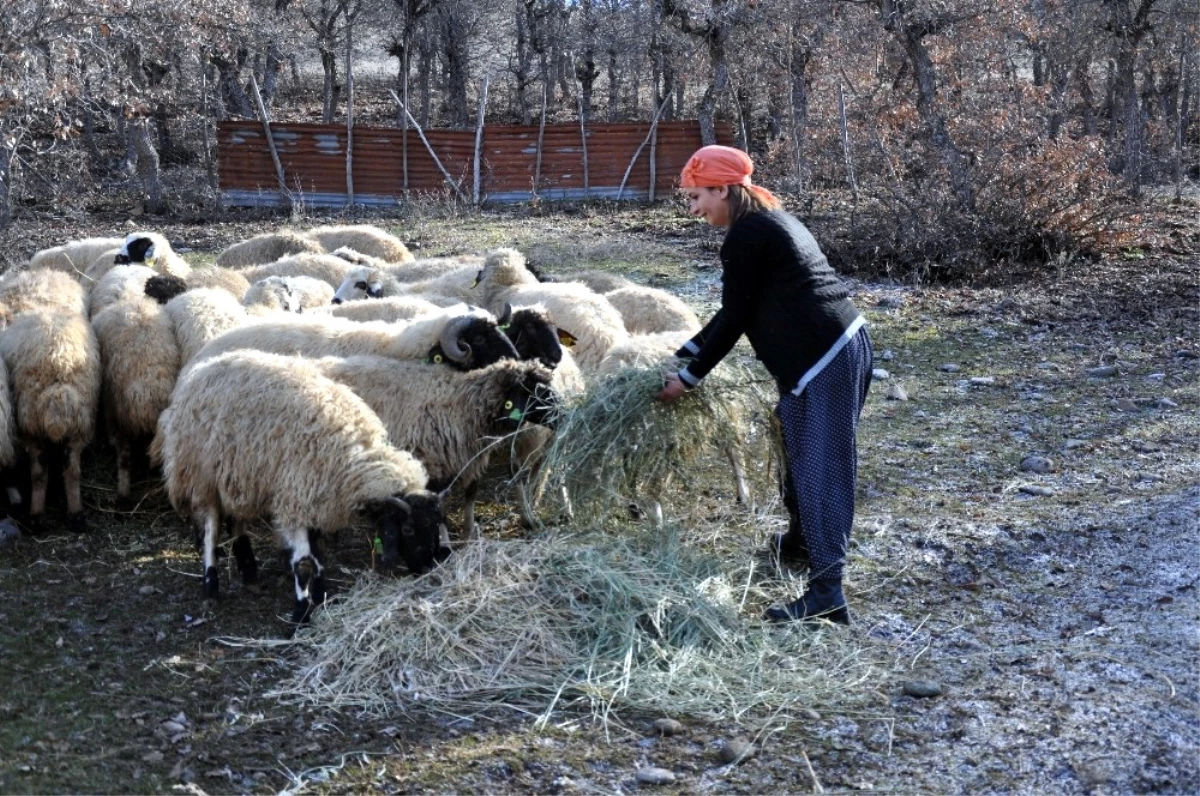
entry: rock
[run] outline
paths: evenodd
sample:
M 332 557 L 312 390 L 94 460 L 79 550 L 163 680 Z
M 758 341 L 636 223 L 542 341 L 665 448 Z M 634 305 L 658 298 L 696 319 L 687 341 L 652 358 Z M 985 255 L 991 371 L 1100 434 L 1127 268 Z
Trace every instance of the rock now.
M 1094 378 L 1107 378 L 1117 376 L 1119 371 L 1117 367 L 1113 365 L 1109 365 L 1092 368 L 1087 371 L 1087 376 Z
M 969 383 L 973 386 L 982 387 L 995 385 L 996 379 L 990 376 L 981 376 L 979 377 L 973 377 L 969 379 Z
M 886 369 L 880 368 L 874 368 L 872 372 L 872 379 L 880 381 L 884 381 L 890 378 L 890 373 Z
M 1160 409 L 1169 409 L 1178 408 L 1179 404 L 1168 398 L 1164 397 L 1159 399 L 1156 405 Z
M 739 738 L 734 738 L 723 743 L 719 750 L 719 757 L 724 763 L 731 764 L 739 763 L 753 756 L 757 751 L 755 745 L 749 741 Z
M 959 365 L 955 363 L 944 363 L 937 367 L 938 371 L 949 373 L 956 373 L 961 369 Z
M 1038 485 L 1023 485 L 1018 488 L 1020 492 L 1034 496 L 1047 497 L 1055 496 L 1055 492 L 1050 488 Z
M 1157 372 L 1149 374 L 1145 377 L 1148 381 L 1160 382 L 1166 379 L 1166 374 L 1162 372 Z
M 820 713 L 810 708 L 804 708 L 799 711 L 799 715 L 803 718 L 810 721 L 819 721 L 822 717 Z
M 894 352 L 889 349 L 884 351 L 880 356 L 881 361 L 891 361 L 895 358 Z
M 892 383 L 889 387 L 886 396 L 886 400 L 903 401 L 908 401 L 909 397 L 905 389 L 899 383 Z
M 903 682 L 901 688 L 903 694 L 917 698 L 928 698 L 938 696 L 943 693 L 943 688 L 938 682 L 930 680 L 912 680 Z
M 1021 462 L 1019 466 L 1021 471 L 1043 474 L 1051 472 L 1055 469 L 1055 465 L 1053 461 L 1046 457 L 1035 455 L 1025 457 Z
M 881 308 L 889 309 L 902 307 L 905 302 L 903 296 L 896 295 L 894 296 L 885 296 L 879 299 L 877 306 Z
M 1071 438 L 1066 440 L 1064 444 L 1064 450 L 1074 450 L 1080 448 L 1087 447 L 1090 443 L 1085 440 Z
M 1192 360 L 1200 358 L 1200 355 L 1193 351 L 1185 349 L 1182 349 L 1175 352 L 1175 357 L 1182 359 L 1190 359 Z
M 154 586 L 150 585 L 144 585 L 139 588 L 138 593 L 142 596 L 149 596 L 154 594 L 156 590 Z
M 1105 784 L 1111 778 L 1107 767 L 1104 762 L 1099 760 L 1080 763 L 1075 766 L 1075 772 L 1082 784 L 1090 788 Z
M 161 727 L 167 733 L 173 735 L 184 732 L 186 728 L 181 724 L 172 720 L 169 720 L 162 722 Z
M 1118 411 L 1129 413 L 1139 412 L 1139 407 L 1135 402 L 1127 398 L 1122 398 L 1117 401 L 1115 406 Z
M 682 723 L 674 719 L 668 718 L 659 718 L 653 722 L 653 728 L 656 734 L 666 737 L 680 734 L 684 731 L 684 727 Z
M 666 769 L 655 767 L 643 767 L 638 770 L 635 775 L 638 782 L 645 784 L 656 785 L 668 784 L 675 782 L 676 778 L 674 773 Z

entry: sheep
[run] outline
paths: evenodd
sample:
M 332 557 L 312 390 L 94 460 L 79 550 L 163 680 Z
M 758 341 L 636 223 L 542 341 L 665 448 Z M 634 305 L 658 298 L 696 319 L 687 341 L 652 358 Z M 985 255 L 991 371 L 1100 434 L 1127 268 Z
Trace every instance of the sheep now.
M 620 313 L 627 331 L 633 335 L 678 331 L 688 332 L 688 339 L 701 329 L 701 324 L 695 312 L 680 298 L 664 290 L 642 285 L 631 285 L 607 292 L 603 295 Z
M 91 263 L 86 273 L 87 278 L 95 282 L 100 280 L 106 272 L 116 265 L 131 264 L 144 264 L 159 272 L 186 278 L 189 274 L 191 269 L 187 262 L 173 250 L 165 237 L 158 233 L 141 231 L 129 233 L 117 255 L 109 262 L 103 257 Z
M 187 289 L 212 288 L 219 288 L 227 291 L 240 301 L 250 289 L 251 283 L 243 273 L 227 267 L 214 266 L 194 268 L 187 278 Z
M 595 368 L 609 348 L 628 337 L 620 314 L 606 299 L 578 283 L 541 283 L 525 266 L 525 258 L 515 249 L 498 249 L 487 256 L 484 267 L 477 278 L 475 290 L 479 295 L 478 304 L 495 311 L 506 302 L 516 305 L 542 304 L 555 325 L 576 340 L 573 354 L 585 372 Z
M 271 276 L 289 277 L 294 276 L 307 276 L 325 281 L 335 289 L 342 284 L 351 265 L 346 261 L 328 254 L 309 254 L 305 253 L 286 257 L 273 262 L 244 269 L 240 272 L 252 283 Z
M 483 368 L 462 372 L 447 368 L 433 368 L 418 362 L 399 362 L 381 357 L 356 356 L 343 358 L 331 357 L 315 360 L 323 375 L 349 387 L 379 415 L 393 444 L 410 451 L 425 464 L 430 476 L 430 488 L 440 492 L 457 481 L 464 489 L 464 531 L 475 537 L 474 503 L 480 477 L 487 468 L 490 452 L 496 447 L 495 438 L 515 432 L 523 421 L 537 425 L 547 422 L 559 400 L 550 385 L 551 373 L 539 363 L 505 359 Z
M 334 300 L 334 289 L 327 283 L 321 280 L 305 276 L 273 276 L 264 278 L 254 283 L 246 293 L 242 301 L 245 306 L 265 305 L 294 312 L 301 312 L 312 308 L 328 306 Z M 282 294 L 290 295 L 289 308 L 280 305 L 277 298 Z
M 97 237 L 70 241 L 64 244 L 36 252 L 28 263 L 28 269 L 52 269 L 70 273 L 79 276 L 85 273 L 88 266 L 102 254 L 113 249 L 119 249 L 124 243 L 124 238 Z
M 370 268 L 378 268 L 390 274 L 398 283 L 405 284 L 438 277 L 451 272 L 472 269 L 477 272 L 484 264 L 484 257 L 471 254 L 422 258 L 400 263 L 389 263 L 385 260 L 358 252 L 348 247 L 342 247 L 333 251 L 332 254 L 346 260 L 353 265 L 366 266 Z
M 476 309 L 458 306 L 402 324 L 372 322 L 360 323 L 339 318 L 298 316 L 285 319 L 260 320 L 229 331 L 209 343 L 195 356 L 195 361 L 201 361 L 231 350 L 250 349 L 311 357 L 371 354 L 398 360 L 426 359 L 434 346 L 438 345 L 451 361 L 463 367 L 481 367 L 503 358 L 516 358 L 515 350 L 489 313 Z
M 633 281 L 623 276 L 604 271 L 590 269 L 581 271 L 571 272 L 556 276 L 555 282 L 579 282 L 584 284 L 590 289 L 599 294 L 606 294 L 612 291 L 635 285 Z
M 0 336 L 0 351 L 11 378 L 18 434 L 30 458 L 31 472 L 30 518 L 35 521 L 44 513 L 48 478 L 45 459 L 46 445 L 62 445 L 67 453 L 63 477 L 66 495 L 69 527 L 76 531 L 86 530 L 81 494 L 81 453 L 93 438 L 101 383 L 101 363 L 97 341 L 82 310 L 83 287 L 66 277 L 77 293 L 73 298 L 59 296 L 55 298 L 75 307 L 69 309 L 62 306 L 31 307 L 20 312 L 13 312 L 11 322 Z M 41 270 L 30 273 L 67 275 L 58 272 Z
M 187 291 L 189 287 L 186 281 L 178 277 L 160 274 L 156 275 L 148 279 L 144 287 L 144 293 L 161 305 L 165 305 L 173 298 Z
M 322 559 L 310 530 L 336 531 L 351 524 L 359 513 L 372 519 L 383 542 L 383 564 L 390 568 L 401 556 L 414 574 L 428 570 L 449 552 L 438 545 L 445 528 L 439 497 L 426 489 L 427 472 L 412 454 L 392 446 L 382 421 L 350 389 L 323 376 L 311 361 L 252 351 L 238 351 L 203 362 L 181 379 L 166 411 L 161 416 L 155 446 L 160 453 L 167 492 L 174 509 L 195 522 L 202 535 L 203 597 L 214 600 L 220 595 L 215 546 L 225 517 L 235 521 L 234 555 L 245 584 L 257 583 L 257 564 L 244 529 L 251 520 L 269 518 L 277 538 L 289 549 L 295 590 L 293 624 L 306 622 L 315 606 L 324 602 L 325 588 Z
M 158 274 L 151 268 L 144 265 L 128 264 L 130 265 L 118 265 L 107 271 L 92 288 L 88 296 L 88 315 L 93 318 L 107 307 L 122 300 L 145 295 L 145 286 L 148 280 Z
M 5 304 L 10 314 L 14 316 L 28 310 L 55 307 L 68 311 L 86 315 L 88 305 L 86 292 L 77 281 L 65 272 L 49 269 L 33 269 L 6 273 L 0 276 L 0 301 Z
M 366 321 L 377 321 L 394 322 L 411 320 L 425 314 L 436 312 L 442 307 L 428 299 L 412 296 L 397 296 L 370 301 L 355 301 L 339 304 L 335 303 L 321 311 L 331 316 L 345 318 L 361 322 Z
M 321 253 L 326 251 L 318 241 L 294 230 L 280 230 L 275 232 L 261 234 L 228 246 L 218 254 L 215 260 L 216 265 L 226 268 L 240 268 L 272 262 L 286 256 L 303 253 Z
M 206 344 L 233 328 L 246 324 L 248 319 L 246 308 L 226 291 L 213 288 L 201 288 L 187 291 L 170 299 L 165 305 L 165 312 L 171 321 L 180 353 L 181 367 L 187 365 Z M 147 291 L 151 289 L 151 283 L 147 282 Z
M 365 265 L 355 265 L 348 270 L 343 280 L 337 288 L 331 302 L 336 304 L 363 299 L 377 299 L 402 295 L 406 292 L 398 280 L 383 268 Z
M 134 444 L 151 439 L 155 433 L 158 417 L 168 404 L 180 369 L 180 352 L 172 322 L 164 307 L 145 295 L 137 295 L 113 303 L 92 318 L 92 325 L 99 347 L 103 367 L 102 400 L 107 431 L 117 454 L 117 482 L 116 497 L 118 506 L 126 505 L 131 493 L 131 467 Z
M 389 263 L 398 263 L 411 262 L 414 258 L 405 244 L 398 238 L 373 225 L 347 225 L 345 226 L 324 226 L 311 229 L 306 232 L 306 236 L 319 242 L 326 252 L 331 252 L 342 247 L 347 247 L 357 252 L 379 258 Z
M 2 357 L 0 357 L 0 477 L 5 478 L 5 488 L 10 507 L 18 507 L 23 502 L 20 493 L 15 486 L 6 481 L 17 461 L 16 426 L 7 368 Z M 4 305 L 0 305 L 0 332 L 6 328 L 10 319 L 9 311 Z

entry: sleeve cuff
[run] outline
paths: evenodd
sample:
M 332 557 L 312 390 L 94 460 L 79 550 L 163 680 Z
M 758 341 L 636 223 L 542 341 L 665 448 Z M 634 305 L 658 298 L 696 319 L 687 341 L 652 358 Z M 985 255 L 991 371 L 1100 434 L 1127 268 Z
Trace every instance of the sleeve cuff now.
M 689 355 L 694 356 L 700 354 L 700 348 L 693 340 L 689 340 L 681 347 L 680 352 L 685 352 Z M 681 353 L 676 355 L 682 355 Z
M 700 380 L 691 374 L 686 366 L 678 372 L 678 376 L 681 382 L 690 389 L 696 387 L 699 383 Z

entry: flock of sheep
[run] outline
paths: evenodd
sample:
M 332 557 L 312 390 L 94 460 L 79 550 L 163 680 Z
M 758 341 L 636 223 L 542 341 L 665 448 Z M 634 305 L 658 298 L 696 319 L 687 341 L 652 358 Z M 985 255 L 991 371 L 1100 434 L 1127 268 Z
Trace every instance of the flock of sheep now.
M 62 449 L 68 521 L 74 531 L 86 528 L 81 492 L 81 454 L 101 426 L 117 453 L 116 494 L 119 505 L 131 502 L 133 457 L 146 453 L 161 470 L 172 506 L 195 524 L 202 547 L 204 597 L 218 597 L 217 544 L 225 523 L 232 528 L 232 553 L 245 584 L 257 582 L 257 564 L 246 532 L 251 522 L 267 519 L 290 554 L 296 597 L 293 622 L 303 622 L 325 595 L 316 531 L 335 531 L 362 517 L 373 522 L 382 564 L 423 572 L 450 553 L 443 504 L 454 484 L 463 490 L 463 529 L 476 534 L 473 505 L 478 484 L 493 457 L 507 457 L 511 466 L 532 466 L 550 438 L 557 408 L 584 395 L 589 383 L 626 367 L 661 363 L 700 328 L 696 315 L 677 296 L 602 272 L 580 272 L 544 282 L 515 249 L 498 249 L 484 255 L 415 259 L 401 240 L 371 225 L 270 232 L 230 246 L 209 266 L 193 267 L 157 232 L 78 240 L 36 253 L 26 265 L 0 276 L 0 461 L 10 505 L 23 507 L 33 528 L 45 510 L 50 450 Z M 29 462 L 30 495 L 21 495 L 15 476 L 22 453 Z

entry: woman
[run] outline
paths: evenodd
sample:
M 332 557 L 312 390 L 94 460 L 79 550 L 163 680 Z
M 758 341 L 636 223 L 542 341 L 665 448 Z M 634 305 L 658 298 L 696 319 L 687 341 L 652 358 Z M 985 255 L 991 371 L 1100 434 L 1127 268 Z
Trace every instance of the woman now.
M 857 463 L 855 430 L 871 381 L 873 352 L 865 320 L 848 299 L 848 289 L 831 268 L 811 233 L 767 190 L 751 183 L 752 161 L 742 150 L 723 146 L 705 146 L 695 153 L 682 170 L 681 187 L 689 200 L 690 212 L 715 226 L 728 228 L 721 250 L 723 294 L 721 307 L 707 325 L 676 354 L 689 362 L 676 373 L 670 373 L 657 399 L 669 403 L 696 386 L 745 333 L 758 357 L 777 382 L 781 396 L 775 411 L 781 423 L 785 454 L 784 500 L 791 518 L 788 531 L 773 538 L 774 552 L 783 557 L 808 561 L 809 575 L 806 594 L 786 606 L 768 608 L 765 618 L 775 622 L 822 619 L 849 625 L 849 615 L 841 583 L 853 519 Z

